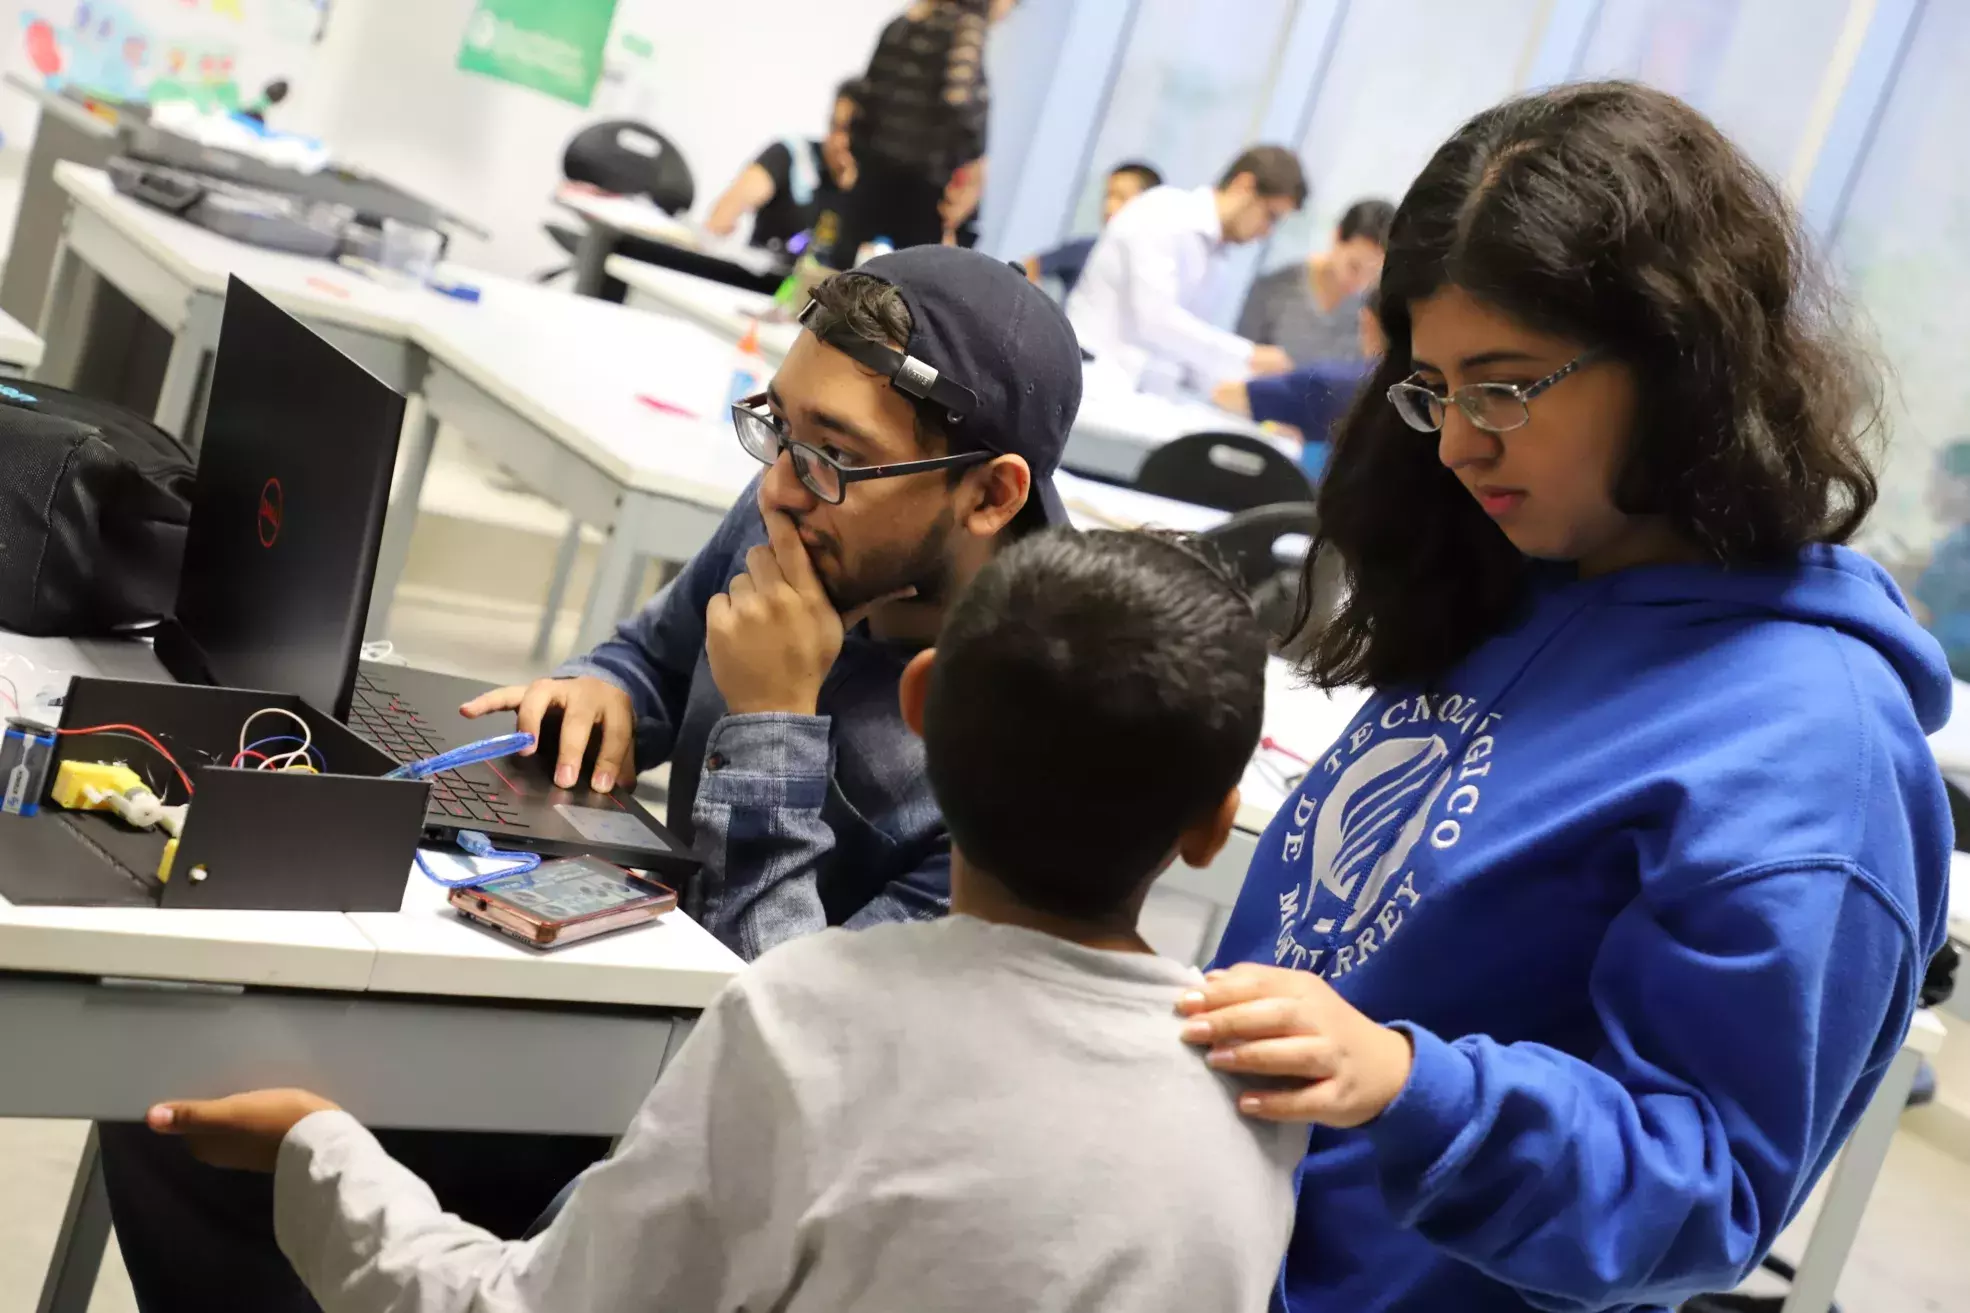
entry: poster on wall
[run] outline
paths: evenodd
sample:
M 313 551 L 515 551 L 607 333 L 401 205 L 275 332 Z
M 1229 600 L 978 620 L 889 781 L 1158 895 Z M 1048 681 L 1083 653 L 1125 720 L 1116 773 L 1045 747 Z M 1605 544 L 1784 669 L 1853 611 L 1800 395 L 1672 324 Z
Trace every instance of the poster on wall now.
M 228 110 L 255 103 L 268 82 L 305 78 L 330 0 L 28 0 L 0 51 L 0 68 L 28 82 L 53 90 L 66 89 L 108 101 L 191 101 L 207 109 Z M 11 144 L 16 134 L 31 130 L 34 112 L 31 100 L 7 96 L 0 126 Z
M 590 105 L 602 68 L 617 0 L 479 0 L 465 27 L 456 67 L 536 90 L 585 109 Z

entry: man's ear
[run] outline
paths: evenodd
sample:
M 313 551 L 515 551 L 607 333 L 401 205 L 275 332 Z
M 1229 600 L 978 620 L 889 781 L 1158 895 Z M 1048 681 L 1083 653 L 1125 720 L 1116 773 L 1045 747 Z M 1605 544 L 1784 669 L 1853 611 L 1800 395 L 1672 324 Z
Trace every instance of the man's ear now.
M 1023 458 L 1015 455 L 997 456 L 972 474 L 977 501 L 963 519 L 963 527 L 977 538 L 991 538 L 1000 533 L 1022 509 L 1031 494 L 1032 479 L 1030 469 Z
M 1241 802 L 1240 790 L 1234 785 L 1210 816 L 1186 829 L 1177 839 L 1177 852 L 1188 866 L 1201 869 L 1209 866 L 1224 848 L 1234 827 Z
M 935 649 L 925 649 L 914 656 L 903 671 L 899 684 L 899 697 L 902 717 L 909 729 L 920 738 L 923 734 L 924 716 L 935 653 Z

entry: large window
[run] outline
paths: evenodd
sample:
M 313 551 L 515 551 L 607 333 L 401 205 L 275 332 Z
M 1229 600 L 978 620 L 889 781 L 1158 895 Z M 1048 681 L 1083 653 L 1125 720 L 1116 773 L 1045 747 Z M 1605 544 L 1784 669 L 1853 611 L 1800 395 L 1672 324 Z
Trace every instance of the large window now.
M 1630 77 L 1670 91 L 1704 111 L 1767 171 L 1784 180 L 1800 169 L 1799 151 L 1831 57 L 1847 20 L 1852 0 L 1603 0 L 1580 66 L 1579 77 Z
M 1139 0 L 1082 185 L 1072 227 L 1078 233 L 1097 229 L 1107 170 L 1126 159 L 1143 159 L 1155 166 L 1169 182 L 1190 187 L 1214 181 L 1239 150 L 1250 143 L 1272 91 L 1273 67 L 1295 7 L 1290 0 Z
M 1970 677 L 1970 446 L 1970 372 L 1964 344 L 1970 343 L 1970 153 L 1963 148 L 1963 126 L 1970 123 L 1970 80 L 1963 76 L 1962 53 L 1970 47 L 1970 4 L 1925 5 L 1835 233 L 1835 252 L 1855 296 L 1870 315 L 1892 375 L 1888 396 L 1890 442 L 1881 496 L 1864 544 L 1899 576 L 1946 648 L 1960 677 Z
M 1437 147 L 1471 114 L 1513 93 L 1542 33 L 1546 7 L 1535 0 L 1377 0 L 1348 6 L 1300 148 L 1314 193 L 1304 215 L 1280 227 L 1262 263 L 1270 269 L 1303 258 L 1324 240 L 1348 204 L 1367 195 L 1397 200 Z

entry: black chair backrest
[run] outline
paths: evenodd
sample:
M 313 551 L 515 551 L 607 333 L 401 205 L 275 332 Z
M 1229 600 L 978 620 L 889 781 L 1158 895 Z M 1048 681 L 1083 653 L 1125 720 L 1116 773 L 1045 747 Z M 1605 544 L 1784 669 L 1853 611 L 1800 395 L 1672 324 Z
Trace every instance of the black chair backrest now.
M 694 199 L 694 182 L 686 161 L 673 142 L 648 124 L 628 119 L 606 120 L 584 128 L 570 140 L 563 157 L 563 175 L 570 181 L 585 183 L 611 193 L 646 196 L 668 213 L 677 214 L 689 209 Z
M 1282 503 L 1311 501 L 1314 489 L 1304 471 L 1289 457 L 1265 439 L 1241 434 L 1201 433 L 1179 438 L 1153 452 L 1138 472 L 1134 485 L 1143 492 L 1228 511 L 1236 511 Z
M 1295 561 L 1281 560 L 1275 550 L 1280 540 L 1293 534 L 1311 539 L 1318 525 L 1315 507 L 1309 502 L 1293 502 L 1261 506 L 1236 513 L 1217 526 L 1199 535 L 1229 564 L 1249 591 L 1285 569 L 1297 569 Z
M 1199 535 L 1232 567 L 1247 591 L 1259 621 L 1280 647 L 1293 654 L 1315 637 L 1342 601 L 1340 576 L 1330 557 L 1315 574 L 1313 602 L 1304 632 L 1294 632 L 1303 580 L 1305 543 L 1294 553 L 1281 553 L 1281 540 L 1290 537 L 1313 538 L 1319 525 L 1315 506 L 1307 501 L 1262 506 L 1235 513 L 1218 526 Z

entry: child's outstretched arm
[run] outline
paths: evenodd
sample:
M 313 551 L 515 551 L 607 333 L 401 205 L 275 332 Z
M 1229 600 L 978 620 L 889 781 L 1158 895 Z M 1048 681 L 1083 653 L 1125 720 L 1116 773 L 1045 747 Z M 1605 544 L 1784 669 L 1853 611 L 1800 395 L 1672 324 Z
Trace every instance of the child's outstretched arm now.
M 424 1182 L 393 1160 L 358 1122 L 321 1097 L 293 1090 L 262 1091 L 213 1101 L 160 1104 L 149 1120 L 162 1133 L 184 1136 L 195 1154 L 216 1165 L 275 1172 L 275 1230 L 280 1246 L 325 1313 L 390 1310 L 394 1313 L 537 1313 L 580 1308 L 600 1313 L 673 1304 L 682 1307 L 771 1307 L 792 1275 L 791 1217 L 785 1186 L 801 1174 L 774 1168 L 805 1161 L 791 1089 L 761 1039 L 739 986 L 716 999 L 640 1110 L 614 1157 L 588 1171 L 553 1224 L 531 1241 L 506 1242 L 445 1212 Z

